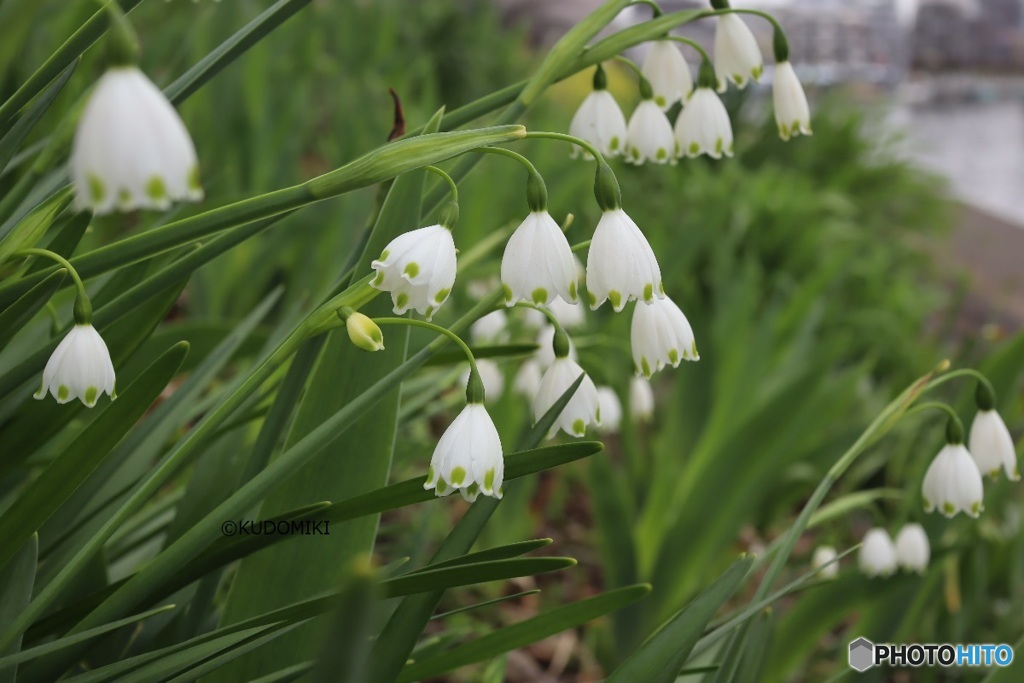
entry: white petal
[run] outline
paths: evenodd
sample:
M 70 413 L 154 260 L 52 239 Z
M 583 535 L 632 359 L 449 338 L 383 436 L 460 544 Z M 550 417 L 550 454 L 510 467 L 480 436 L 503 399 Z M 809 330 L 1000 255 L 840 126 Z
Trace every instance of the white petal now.
M 725 92 L 727 82 L 731 82 L 740 88 L 745 87 L 749 80 L 758 81 L 763 71 L 763 59 L 756 38 L 743 20 L 734 14 L 727 14 L 719 17 L 714 40 L 714 64 L 719 83 L 718 88 L 719 92 Z
M 621 153 L 626 137 L 626 122 L 621 110 L 614 98 L 606 89 L 593 91 L 587 96 L 575 114 L 570 125 L 570 134 L 583 139 L 594 145 L 603 155 L 610 156 Z M 574 145 L 573 157 L 581 153 Z
M 676 144 L 671 125 L 661 108 L 652 100 L 644 100 L 637 107 L 630 119 L 627 130 L 626 161 L 640 165 L 647 161 L 660 164 L 674 162 Z
M 587 286 L 591 309 L 596 309 L 606 300 L 610 299 L 616 312 L 622 311 L 628 301 L 640 299 L 647 301 L 664 296 L 659 265 L 646 237 L 624 211 L 619 209 L 604 212 L 594 233 L 588 253 L 587 266 Z
M 641 70 L 643 75 L 652 86 L 655 101 L 661 108 L 666 110 L 689 93 L 693 86 L 690 70 L 680 50 L 670 40 L 659 40 L 651 42 Z
M 780 136 L 787 141 L 791 136 L 802 134 L 808 135 L 812 134 L 810 119 L 810 113 L 806 95 L 790 62 L 786 61 L 776 65 L 774 72 L 773 89 L 773 101 L 776 121 Z

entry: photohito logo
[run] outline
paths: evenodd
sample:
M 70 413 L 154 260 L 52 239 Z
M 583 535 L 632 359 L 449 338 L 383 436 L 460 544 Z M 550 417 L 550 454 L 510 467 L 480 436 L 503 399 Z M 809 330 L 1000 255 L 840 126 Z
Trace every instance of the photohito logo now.
M 849 655 L 848 659 L 850 667 L 859 672 L 863 672 L 874 666 L 884 665 L 900 667 L 905 666 L 917 667 L 926 666 L 950 667 L 955 666 L 1007 666 L 1013 661 L 1014 653 L 1012 647 L 1006 644 L 875 644 L 862 636 L 849 643 Z

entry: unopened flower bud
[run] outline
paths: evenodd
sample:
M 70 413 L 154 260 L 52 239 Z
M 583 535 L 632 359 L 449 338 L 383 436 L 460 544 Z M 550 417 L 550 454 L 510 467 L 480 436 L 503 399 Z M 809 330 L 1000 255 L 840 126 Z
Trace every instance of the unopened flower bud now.
M 345 319 L 346 328 L 350 339 L 358 348 L 371 352 L 379 351 L 384 349 L 383 337 L 382 332 L 377 324 L 367 316 L 358 312 L 352 312 Z

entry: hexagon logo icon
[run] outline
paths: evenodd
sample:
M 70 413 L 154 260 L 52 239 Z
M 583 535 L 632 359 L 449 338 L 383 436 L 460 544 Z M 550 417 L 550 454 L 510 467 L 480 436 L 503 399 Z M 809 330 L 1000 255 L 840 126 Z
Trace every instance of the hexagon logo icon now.
M 862 636 L 849 643 L 849 666 L 859 672 L 863 672 L 874 665 L 874 644 Z

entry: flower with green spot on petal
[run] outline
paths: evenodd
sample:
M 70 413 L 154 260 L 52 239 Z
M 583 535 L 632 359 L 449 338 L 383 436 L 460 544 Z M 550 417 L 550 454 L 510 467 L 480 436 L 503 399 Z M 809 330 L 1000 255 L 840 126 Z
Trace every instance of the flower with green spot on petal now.
M 485 407 L 478 403 L 468 403 L 441 437 L 433 453 L 424 489 L 433 489 L 438 496 L 448 495 L 457 488 L 465 499 L 471 502 L 481 493 L 498 499 L 502 497 L 501 487 L 504 475 L 504 464 L 502 447 L 498 433 Z
M 203 198 L 203 190 L 199 182 L 197 157 L 191 137 L 173 106 L 159 89 L 135 66 L 119 66 L 110 69 L 99 79 L 83 110 L 76 129 L 70 159 L 70 173 L 75 192 L 75 206 L 98 214 L 139 209 L 166 209 L 175 201 L 197 201 Z
M 930 556 L 930 546 L 927 535 L 921 525 L 916 523 L 908 523 L 902 527 L 895 540 L 896 555 L 898 564 L 905 570 L 923 574 L 927 568 Z
M 549 304 L 558 297 L 573 304 L 577 299 L 576 285 L 577 275 L 576 262 L 570 246 L 560 227 L 547 211 L 535 211 L 530 213 L 511 236 L 505 248 L 501 262 L 501 278 L 504 288 L 506 305 L 511 306 L 520 301 L 526 301 L 538 304 Z
M 676 146 L 672 126 L 662 110 L 652 98 L 641 101 L 630 118 L 627 130 L 625 160 L 631 164 L 641 165 L 648 161 L 658 164 L 675 163 L 676 159 L 675 150 Z
M 622 153 L 626 138 L 626 121 L 621 109 L 612 94 L 605 89 L 596 89 L 586 97 L 572 118 L 569 133 L 590 143 L 603 155 L 610 156 Z M 592 158 L 589 154 L 573 145 L 571 154 L 574 159 L 581 155 L 585 158 Z
M 788 140 L 792 136 L 812 134 L 809 107 L 805 93 L 795 72 L 790 62 L 785 61 L 775 65 L 773 81 L 773 100 L 775 117 L 780 136 L 784 140 Z
M 867 577 L 886 577 L 895 573 L 897 566 L 896 548 L 888 532 L 880 528 L 873 528 L 868 531 L 863 538 L 858 557 L 858 563 L 861 570 Z
M 763 72 L 763 58 L 756 39 L 750 29 L 742 19 L 734 14 L 726 14 L 719 17 L 714 40 L 714 64 L 718 82 L 718 92 L 725 92 L 727 82 L 731 82 L 740 89 L 744 88 L 750 80 L 758 81 Z
M 669 39 L 652 41 L 641 68 L 641 72 L 651 85 L 656 104 L 664 110 L 669 109 L 674 103 L 683 99 L 693 89 L 693 81 L 689 66 L 680 50 Z
M 48 392 L 61 404 L 78 398 L 88 407 L 94 407 L 101 394 L 105 393 L 115 399 L 115 371 L 105 342 L 92 325 L 87 323 L 75 325 L 59 344 L 51 355 L 44 369 L 41 386 L 33 397 L 43 399 Z
M 457 253 L 451 231 L 442 225 L 434 225 L 406 232 L 392 240 L 383 251 L 380 258 L 370 263 L 376 274 L 370 285 L 391 294 L 395 313 L 399 315 L 412 308 L 429 319 L 448 298 L 456 277 Z
M 648 241 L 634 221 L 621 209 L 612 209 L 604 212 L 596 228 L 588 251 L 586 281 L 591 309 L 596 309 L 607 300 L 611 300 L 614 310 L 619 313 L 630 300 L 651 300 L 663 296 L 660 265 Z
M 922 485 L 922 494 L 926 513 L 937 510 L 947 517 L 953 517 L 961 511 L 972 517 L 978 517 L 983 509 L 983 483 L 981 474 L 975 461 L 962 443 L 947 443 L 935 457 L 926 472 Z
M 727 111 L 717 94 L 711 88 L 699 87 L 694 90 L 676 122 L 674 132 L 680 155 L 695 157 L 703 154 L 719 159 L 723 156 L 733 157 L 733 133 Z
M 559 429 L 571 436 L 582 437 L 587 426 L 600 424 L 600 405 L 596 387 L 593 381 L 576 362 L 568 357 L 561 357 L 555 359 L 543 376 L 533 403 L 535 420 L 540 420 L 547 412 L 576 381 L 584 373 L 584 379 L 552 426 L 547 438 L 553 438 Z
M 979 410 L 972 423 L 968 440 L 970 452 L 982 474 L 997 479 L 1001 468 L 1012 482 L 1020 479 L 1015 445 L 1005 423 L 995 410 Z
M 631 345 L 636 373 L 648 379 L 655 373 L 667 365 L 678 367 L 682 360 L 695 361 L 699 360 L 694 334 L 690 325 L 684 314 L 672 300 L 666 297 L 662 299 L 654 299 L 649 303 L 638 302 L 634 310 L 631 328 Z

